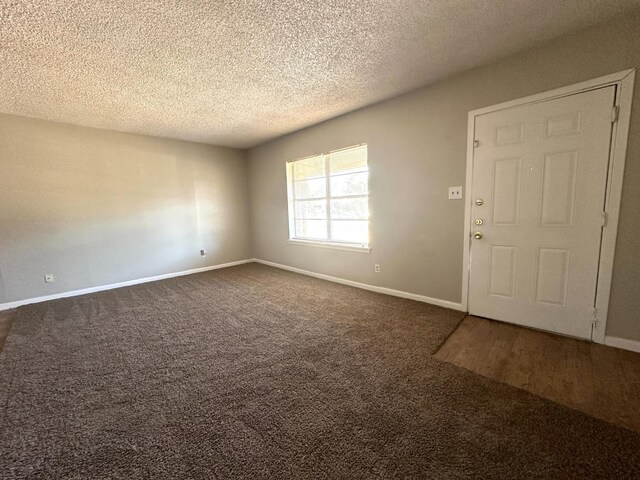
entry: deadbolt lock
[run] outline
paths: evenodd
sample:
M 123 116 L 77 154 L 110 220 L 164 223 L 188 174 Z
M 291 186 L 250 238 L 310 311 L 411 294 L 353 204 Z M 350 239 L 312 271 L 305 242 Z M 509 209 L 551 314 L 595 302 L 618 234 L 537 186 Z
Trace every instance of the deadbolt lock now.
M 481 199 L 476 199 L 475 202 L 476 205 L 479 206 L 483 205 L 484 201 Z
M 476 218 L 474 222 L 475 224 L 476 225 L 482 225 L 483 223 L 483 219 L 479 218 L 477 218 L 477 220 Z
M 479 240 L 479 239 L 483 238 L 483 234 L 480 232 L 477 232 L 473 233 L 473 235 L 474 238 Z

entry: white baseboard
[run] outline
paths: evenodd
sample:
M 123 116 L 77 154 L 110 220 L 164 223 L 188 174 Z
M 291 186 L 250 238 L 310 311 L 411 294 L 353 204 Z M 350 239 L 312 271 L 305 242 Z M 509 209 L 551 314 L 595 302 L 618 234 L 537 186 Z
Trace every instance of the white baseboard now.
M 65 292 L 0 304 L 0 311 L 12 309 L 29 304 L 76 296 L 161 280 L 181 276 L 204 272 L 254 262 L 318 278 L 329 281 L 375 292 L 414 300 L 460 311 L 466 311 L 461 303 L 453 302 L 425 296 L 378 286 L 371 285 L 309 271 L 260 259 L 254 258 L 222 264 L 138 279 L 100 286 Z M 612 347 L 619 348 L 636 352 L 640 352 L 640 341 L 608 336 L 604 336 L 604 344 Z
M 640 341 L 633 340 L 616 337 L 610 336 L 604 336 L 604 344 L 613 347 L 628 350 L 635 352 L 640 352 Z
M 0 304 L 0 311 L 16 308 L 24 305 L 43 302 L 51 300 L 76 296 L 134 285 L 187 275 L 213 270 L 254 262 L 254 259 L 246 259 L 237 261 L 211 266 L 160 275 L 100 286 L 65 292 L 44 296 L 31 298 L 2 304 Z
M 272 262 L 259 259 L 253 259 L 255 262 L 274 267 L 314 277 L 333 282 L 380 293 L 389 295 L 418 301 L 451 309 L 461 311 L 466 311 L 461 303 L 453 302 L 429 297 L 379 286 L 370 285 L 341 278 L 313 272 Z

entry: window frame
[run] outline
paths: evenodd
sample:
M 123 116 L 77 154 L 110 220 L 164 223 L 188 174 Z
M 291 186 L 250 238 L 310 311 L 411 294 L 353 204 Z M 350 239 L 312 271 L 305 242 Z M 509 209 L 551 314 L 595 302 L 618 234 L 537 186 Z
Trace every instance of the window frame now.
M 369 205 L 369 178 L 368 147 L 366 143 L 362 143 L 344 148 L 291 160 L 286 162 L 286 172 L 288 215 L 289 230 L 288 243 L 294 245 L 308 246 L 364 253 L 369 253 L 371 249 L 369 243 L 360 243 L 335 240 L 331 240 L 331 200 L 367 198 L 367 210 Z M 367 148 L 367 194 L 331 196 L 331 177 L 359 173 L 353 172 L 331 175 L 331 168 L 330 155 L 336 153 L 363 148 Z M 319 157 L 323 157 L 324 165 L 324 177 L 317 177 L 325 179 L 325 197 L 299 199 L 295 199 L 293 167 L 296 162 Z M 297 221 L 295 210 L 296 202 L 305 201 L 318 201 L 325 200 L 326 204 L 327 239 L 296 237 L 296 219 Z M 353 219 L 349 221 L 357 221 L 366 222 L 369 230 L 370 217 L 365 220 Z M 350 219 L 342 219 L 348 221 Z

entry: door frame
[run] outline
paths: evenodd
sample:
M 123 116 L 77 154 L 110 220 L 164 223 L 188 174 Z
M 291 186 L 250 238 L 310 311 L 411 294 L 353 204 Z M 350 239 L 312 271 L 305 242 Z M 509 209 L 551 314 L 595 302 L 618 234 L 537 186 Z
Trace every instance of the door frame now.
M 608 175 L 605 200 L 606 222 L 602 237 L 594 318 L 595 322 L 592 332 L 592 341 L 605 344 L 605 336 L 611 290 L 611 286 L 624 173 L 635 75 L 637 69 L 633 68 L 564 87 L 487 107 L 470 111 L 468 115 L 468 125 L 465 198 L 462 299 L 462 307 L 468 312 L 471 241 L 471 216 L 472 200 L 470 194 L 472 186 L 475 131 L 475 117 L 502 110 L 546 101 L 609 86 L 616 86 L 615 105 L 618 109 L 617 121 L 613 123 Z

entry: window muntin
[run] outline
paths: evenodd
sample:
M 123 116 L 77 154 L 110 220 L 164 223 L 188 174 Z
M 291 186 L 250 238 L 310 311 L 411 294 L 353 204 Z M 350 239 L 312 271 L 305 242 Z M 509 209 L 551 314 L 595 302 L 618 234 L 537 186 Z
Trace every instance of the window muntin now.
M 359 145 L 354 147 L 293 161 L 287 163 L 290 239 L 328 243 L 340 243 L 367 247 L 369 240 L 368 222 L 369 218 L 368 203 L 368 178 L 367 145 Z

